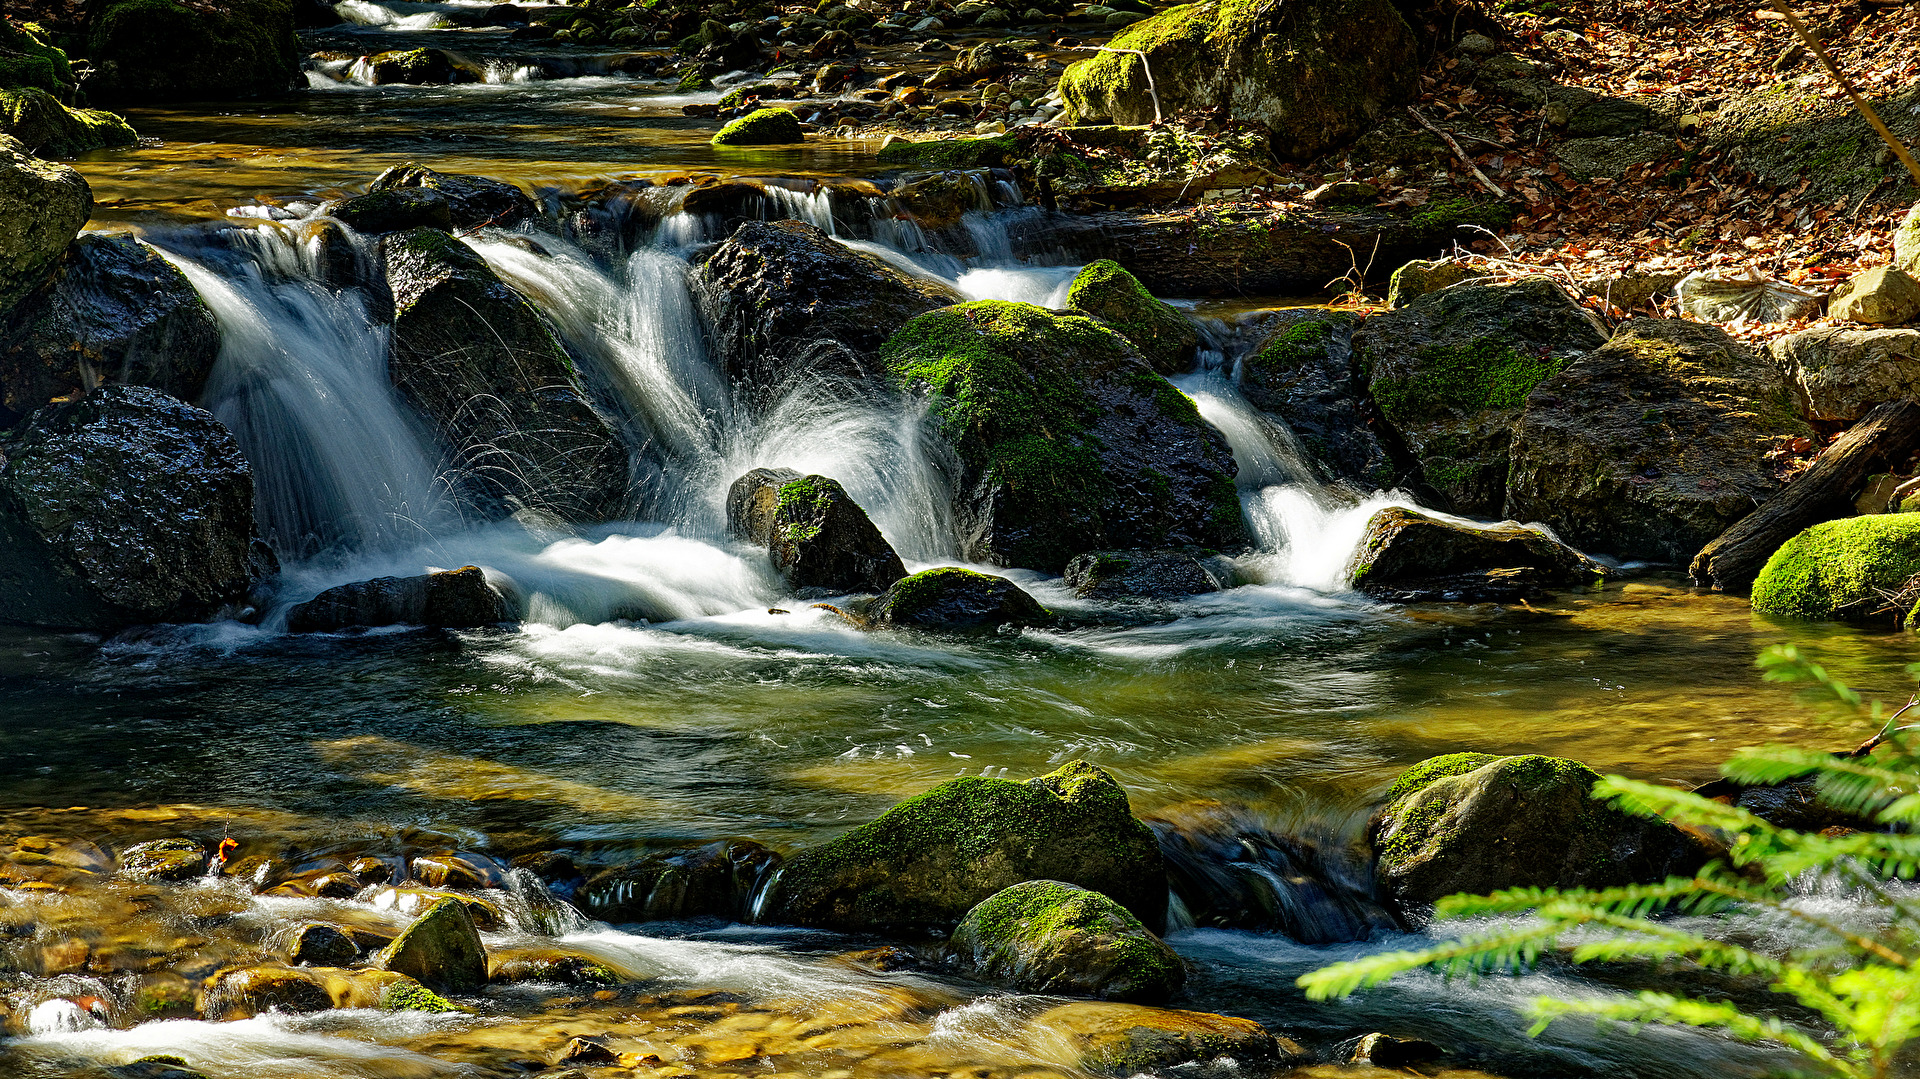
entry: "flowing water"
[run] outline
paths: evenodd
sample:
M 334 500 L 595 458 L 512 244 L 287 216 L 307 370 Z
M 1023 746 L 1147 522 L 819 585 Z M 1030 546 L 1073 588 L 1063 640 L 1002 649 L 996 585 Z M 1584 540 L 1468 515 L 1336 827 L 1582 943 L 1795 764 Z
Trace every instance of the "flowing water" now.
M 1416 976 L 1341 1005 L 1308 1005 L 1290 983 L 1322 963 L 1423 941 L 1371 904 L 1352 846 L 1380 793 L 1407 764 L 1451 750 L 1554 753 L 1638 777 L 1697 784 L 1737 747 L 1782 740 L 1832 747 L 1858 740 L 1758 679 L 1751 660 L 1764 644 L 1793 640 L 1868 694 L 1906 693 L 1907 638 L 1760 618 L 1739 598 L 1701 593 L 1653 572 L 1523 606 L 1381 606 L 1345 588 L 1344 566 L 1370 514 L 1407 496 L 1324 487 L 1300 463 L 1287 430 L 1240 399 L 1230 344 L 1175 382 L 1232 444 L 1255 550 L 1235 560 L 1240 587 L 1178 602 L 1112 605 L 1074 598 L 1056 577 L 1002 570 L 1068 617 L 1066 627 L 960 640 L 861 630 L 789 593 L 765 555 L 725 536 L 723 502 L 730 481 L 752 467 L 785 466 L 838 478 L 913 568 L 959 563 L 939 453 L 916 401 L 850 403 L 815 385 L 753 409 L 738 402 L 707 352 L 686 262 L 718 224 L 676 211 L 675 188 L 636 188 L 598 240 L 552 222 L 468 237 L 489 265 L 547 314 L 633 452 L 643 491 L 638 519 L 574 529 L 531 518 L 479 522 L 458 504 L 444 451 L 386 381 L 386 331 L 364 295 L 321 285 L 302 220 L 385 165 L 412 159 L 560 191 L 670 169 L 777 175 L 760 212 L 815 221 L 852 246 L 976 296 L 1060 305 L 1073 265 L 1015 256 L 1006 224 L 1040 213 L 988 176 L 962 227 L 932 236 L 876 199 L 840 200 L 816 179 L 874 173 L 869 147 L 828 141 L 744 160 L 718 158 L 661 87 L 611 73 L 528 81 L 502 46 L 497 81 L 443 89 L 360 87 L 345 63 L 290 102 L 134 112 L 158 145 L 83 160 L 107 226 L 136 223 L 214 307 L 224 344 L 203 404 L 232 428 L 256 471 L 261 526 L 287 567 L 263 621 L 134 630 L 110 639 L 0 628 L 0 830 L 17 865 L 63 867 L 65 890 L 0 886 L 0 969 L 9 1038 L 0 1041 L 0 1075 L 79 1076 L 150 1053 L 177 1053 L 213 1077 L 518 1075 L 578 1034 L 610 1033 L 654 1075 L 1072 1075 L 1072 1062 L 1034 1019 L 1059 1003 L 846 957 L 874 942 L 728 920 L 610 925 L 585 920 L 503 866 L 513 856 L 556 851 L 586 870 L 712 841 L 748 839 L 787 851 L 872 818 L 892 802 L 955 775 L 1029 776 L 1081 757 L 1111 770 L 1160 832 L 1177 875 L 1174 946 L 1195 964 L 1184 1006 L 1250 1017 L 1336 1061 L 1344 1042 L 1372 1030 L 1433 1038 L 1471 1065 L 1514 1076 L 1759 1075 L 1781 1060 L 1704 1033 L 1607 1033 L 1567 1023 L 1532 1041 L 1515 1009 L 1528 998 L 1617 992 L 1560 969 L 1462 987 Z M 630 984 L 595 990 L 540 981 L 493 986 L 453 1017 L 345 1009 L 211 1021 L 174 1017 L 154 989 L 283 947 L 297 926 L 317 919 L 390 934 L 408 921 L 402 897 L 374 883 L 327 894 L 314 883 L 364 857 L 393 864 L 436 851 L 502 867 L 486 881 L 494 952 L 561 948 L 603 962 Z M 339 582 L 479 564 L 527 616 L 519 629 L 287 636 L 285 608 Z M 84 872 L 130 842 L 173 835 L 240 844 L 225 875 L 174 886 L 108 884 Z M 448 5 L 347 2 L 351 36 L 431 41 Z

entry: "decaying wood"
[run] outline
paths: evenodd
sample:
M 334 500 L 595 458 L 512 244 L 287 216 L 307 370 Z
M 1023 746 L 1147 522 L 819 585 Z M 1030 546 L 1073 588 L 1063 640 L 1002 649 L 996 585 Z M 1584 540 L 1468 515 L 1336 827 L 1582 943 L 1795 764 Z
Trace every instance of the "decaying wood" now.
M 1852 497 L 1870 474 L 1904 465 L 1920 446 L 1920 405 L 1908 399 L 1878 405 L 1826 450 L 1810 468 L 1702 549 L 1693 561 L 1689 572 L 1696 582 L 1720 588 L 1743 588 L 1751 585 L 1770 556 L 1788 539 L 1814 524 L 1853 514 Z

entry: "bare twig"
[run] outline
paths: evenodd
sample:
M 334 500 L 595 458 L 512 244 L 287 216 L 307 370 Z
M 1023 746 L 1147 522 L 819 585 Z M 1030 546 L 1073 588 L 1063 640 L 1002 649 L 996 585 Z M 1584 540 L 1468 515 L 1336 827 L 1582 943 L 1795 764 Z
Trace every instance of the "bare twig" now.
M 1410 105 L 1406 109 L 1415 121 L 1442 139 L 1460 161 L 1468 167 L 1481 185 L 1498 199 L 1506 200 L 1509 196 L 1488 178 L 1465 152 L 1453 136 L 1435 125 L 1422 115 L 1415 107 Z
M 1080 46 L 1072 47 L 1077 51 L 1112 52 L 1138 56 L 1141 60 L 1155 114 L 1155 125 L 1163 122 L 1162 111 L 1147 55 L 1143 50 L 1137 50 L 1116 48 L 1104 46 Z
M 1866 756 L 1900 730 L 1909 729 L 1895 726 L 1896 722 L 1904 713 L 1920 704 L 1920 694 L 1916 694 L 1912 699 L 1891 715 L 1875 735 L 1852 750 L 1847 756 L 1856 758 Z
M 1822 43 L 1792 11 L 1784 0 L 1771 0 L 1772 7 L 1780 13 L 1794 32 L 1847 94 L 1856 108 L 1875 130 L 1913 177 L 1916 185 L 1920 185 L 1920 165 L 1902 141 L 1894 135 L 1874 109 L 1855 89 L 1851 82 L 1842 74 Z

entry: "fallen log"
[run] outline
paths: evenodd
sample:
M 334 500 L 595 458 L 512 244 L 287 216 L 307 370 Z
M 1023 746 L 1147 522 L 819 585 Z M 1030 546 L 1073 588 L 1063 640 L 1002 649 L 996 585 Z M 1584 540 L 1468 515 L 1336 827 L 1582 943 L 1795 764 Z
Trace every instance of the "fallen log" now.
M 1774 551 L 1790 538 L 1814 524 L 1854 514 L 1852 498 L 1870 474 L 1904 466 L 1920 446 L 1920 402 L 1901 400 L 1879 404 L 1822 453 L 1811 467 L 1707 545 L 1695 557 L 1689 571 L 1696 583 L 1722 589 L 1749 587 Z

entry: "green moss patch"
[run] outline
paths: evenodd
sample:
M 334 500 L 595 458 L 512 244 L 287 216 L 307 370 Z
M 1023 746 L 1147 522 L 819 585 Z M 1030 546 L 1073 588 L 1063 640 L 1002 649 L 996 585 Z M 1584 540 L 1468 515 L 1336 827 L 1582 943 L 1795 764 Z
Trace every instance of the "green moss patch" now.
M 1920 570 L 1920 515 L 1901 513 L 1853 517 L 1816 524 L 1788 540 L 1769 559 L 1752 588 L 1753 609 L 1762 613 L 1817 620 L 1841 619 L 1862 620 L 1877 616 L 1889 597 Z M 1890 621 L 1903 612 L 1887 612 Z
M 774 108 L 763 108 L 736 119 L 724 126 L 710 139 L 714 146 L 776 145 L 800 143 L 805 139 L 798 120 L 789 110 Z
M 1395 422 L 1431 418 L 1451 412 L 1473 413 L 1491 409 L 1519 409 L 1536 385 L 1559 372 L 1567 360 L 1549 353 L 1528 353 L 1493 338 L 1481 338 L 1466 344 L 1426 347 L 1418 354 L 1420 362 L 1409 376 L 1395 381 L 1378 380 L 1373 387 L 1374 396 L 1384 413 Z
M 1067 298 L 1067 309 L 1100 320 L 1134 345 L 1157 371 L 1168 374 L 1180 372 L 1191 366 L 1199 334 L 1191 321 L 1177 310 L 1156 298 L 1130 273 L 1113 260 L 1102 259 L 1086 265 L 1071 283 Z
M 1002 165 L 1017 156 L 1017 146 L 1012 135 L 984 138 L 934 139 L 919 141 L 897 140 L 883 147 L 876 157 L 881 164 L 944 169 L 993 167 Z

